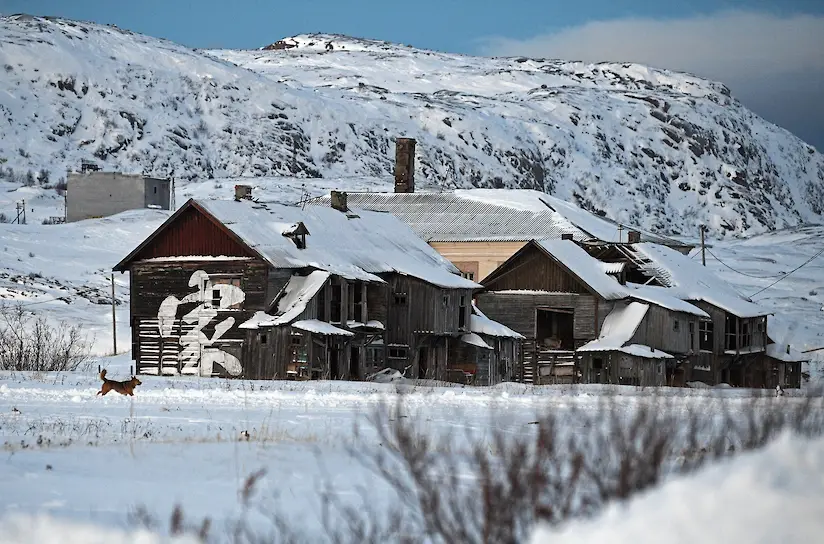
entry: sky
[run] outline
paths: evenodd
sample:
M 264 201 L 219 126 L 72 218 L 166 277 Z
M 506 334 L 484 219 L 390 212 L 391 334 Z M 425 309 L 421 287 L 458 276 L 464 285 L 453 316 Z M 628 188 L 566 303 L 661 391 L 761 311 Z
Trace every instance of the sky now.
M 659 67 L 685 71 L 727 83 L 736 97 L 761 116 L 785 128 L 824 152 L 824 102 L 819 98 L 824 88 L 824 0 L 419 0 L 407 3 L 383 0 L 313 0 L 309 1 L 219 0 L 146 0 L 126 2 L 107 0 L 0 0 L 0 14 L 24 13 L 59 16 L 105 23 L 200 48 L 257 48 L 288 36 L 309 32 L 326 32 L 378 39 L 449 52 L 484 55 L 519 55 L 590 61 L 635 61 Z

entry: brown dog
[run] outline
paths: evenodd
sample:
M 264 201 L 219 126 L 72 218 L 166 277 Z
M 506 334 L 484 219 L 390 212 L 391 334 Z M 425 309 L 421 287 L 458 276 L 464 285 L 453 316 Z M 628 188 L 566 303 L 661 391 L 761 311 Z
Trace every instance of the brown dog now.
M 117 381 L 106 379 L 106 369 L 103 369 L 100 373 L 100 377 L 104 382 L 101 389 L 97 394 L 105 396 L 109 391 L 113 390 L 123 395 L 134 396 L 133 393 L 136 386 L 143 383 L 134 376 L 129 381 Z

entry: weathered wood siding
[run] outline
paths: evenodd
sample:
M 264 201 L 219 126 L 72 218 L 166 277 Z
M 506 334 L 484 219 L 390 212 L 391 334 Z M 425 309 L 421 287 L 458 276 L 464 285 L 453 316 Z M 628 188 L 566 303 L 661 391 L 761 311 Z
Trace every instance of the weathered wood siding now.
M 267 264 L 257 259 L 237 260 L 223 260 L 211 259 L 202 261 L 140 261 L 133 263 L 130 269 L 131 315 L 133 354 L 138 368 L 146 372 L 172 372 L 197 373 L 204 357 L 215 358 L 215 349 L 239 360 L 242 367 L 245 332 L 237 327 L 264 308 L 268 268 Z M 224 289 L 227 281 L 233 281 L 242 296 L 238 295 L 233 285 L 232 292 L 243 301 L 223 309 L 220 305 L 229 301 L 222 299 L 218 307 L 213 307 L 213 289 Z M 214 366 L 214 373 L 225 375 L 224 368 Z M 212 317 L 205 326 L 201 326 L 200 321 L 206 317 Z M 206 338 L 205 343 L 197 333 L 198 328 Z M 192 302 L 180 303 L 188 295 Z M 190 281 L 196 281 L 198 285 L 190 286 Z
M 581 383 L 594 383 L 632 385 L 644 387 L 662 386 L 666 385 L 666 359 L 647 359 L 633 356 L 620 352 L 586 352 L 581 354 L 579 365 Z M 593 363 L 598 358 L 601 362 L 601 368 L 597 369 Z
M 573 334 L 577 347 L 590 340 L 596 338 L 603 322 L 602 316 L 606 315 L 601 309 L 610 307 L 611 303 L 600 301 L 595 296 L 587 294 L 549 293 L 499 293 L 490 291 L 481 293 L 475 298 L 478 308 L 488 317 L 503 324 L 530 339 L 535 339 L 537 309 L 560 309 L 573 310 Z
M 394 274 L 388 277 L 389 292 L 388 331 L 387 339 L 388 343 L 411 345 L 411 340 L 415 334 L 454 335 L 462 331 L 468 331 L 471 309 L 472 291 L 468 289 L 444 289 L 411 277 Z M 460 298 L 464 296 L 463 319 L 463 327 L 459 327 L 460 321 Z M 399 303 L 402 296 L 406 303 Z
M 277 269 L 271 268 L 269 271 L 266 288 L 265 299 L 265 307 L 269 307 L 273 301 L 281 292 L 292 276 L 294 271 L 289 269 Z
M 579 280 L 553 259 L 536 247 L 531 247 L 507 264 L 506 269 L 498 271 L 494 278 L 481 280 L 484 287 L 491 291 L 514 290 L 537 290 L 551 292 L 576 293 L 589 293 L 586 287 Z
M 681 312 L 676 312 L 654 305 L 650 305 L 647 313 L 630 341 L 632 343 L 644 345 L 667 352 L 672 355 L 684 355 L 698 351 L 698 317 L 693 315 Z

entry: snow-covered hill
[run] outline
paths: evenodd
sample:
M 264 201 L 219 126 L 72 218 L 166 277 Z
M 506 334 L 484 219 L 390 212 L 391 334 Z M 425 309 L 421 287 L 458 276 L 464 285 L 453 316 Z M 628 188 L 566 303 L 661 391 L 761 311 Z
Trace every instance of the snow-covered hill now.
M 734 99 L 723 85 L 687 75 L 630 64 L 596 64 L 520 58 L 495 59 L 444 54 L 387 43 L 338 36 L 308 35 L 282 40 L 287 49 L 243 51 L 196 51 L 162 40 L 103 25 L 25 16 L 0 17 L 0 175 L 17 183 L 34 182 L 40 169 L 50 172 L 51 183 L 86 158 L 106 167 L 190 180 L 211 177 L 293 175 L 311 177 L 390 176 L 397 135 L 418 138 L 418 185 L 535 187 L 616 219 L 666 233 L 694 234 L 698 223 L 706 221 L 718 235 L 749 234 L 821 220 L 824 213 L 824 156 L 797 138 L 753 114 Z

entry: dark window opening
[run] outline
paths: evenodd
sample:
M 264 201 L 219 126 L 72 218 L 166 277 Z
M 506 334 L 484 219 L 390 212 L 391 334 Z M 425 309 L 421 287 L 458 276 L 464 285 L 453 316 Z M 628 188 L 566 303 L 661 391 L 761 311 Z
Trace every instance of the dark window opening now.
M 366 285 L 361 283 L 355 283 L 353 286 L 353 292 L 351 298 L 353 302 L 353 319 L 357 322 L 366 322 L 366 298 L 365 293 L 366 289 Z
M 392 359 L 407 359 L 407 348 L 390 347 L 388 351 L 388 357 Z
M 572 309 L 536 309 L 536 339 L 539 349 L 561 350 L 570 351 L 574 349 L 574 314 Z
M 399 306 L 408 304 L 407 303 L 407 294 L 405 293 L 394 293 L 394 304 Z
M 447 307 L 449 304 L 449 295 L 443 295 L 442 303 L 444 307 Z
M 260 344 L 262 345 L 266 345 L 267 343 L 267 334 L 265 333 L 261 333 L 260 336 Z
M 155 187 L 157 186 L 153 187 L 153 193 L 156 194 L 157 194 L 157 187 Z
M 713 321 L 701 321 L 699 324 L 699 350 L 706 351 L 713 351 L 714 349 Z
M 678 332 L 680 329 L 680 321 L 677 319 L 676 318 L 673 322 L 673 332 Z
M 318 320 L 323 321 L 327 321 L 326 310 L 326 288 L 322 287 L 318 293 L 316 304 L 317 308 L 316 316 Z
M 335 323 L 339 323 L 343 321 L 342 308 L 342 284 L 333 284 L 331 287 L 331 299 L 330 318 L 330 322 Z
M 466 328 L 466 319 L 468 311 L 466 301 L 466 296 L 461 294 L 459 301 L 460 301 L 459 306 L 459 328 L 462 329 Z
M 595 357 L 592 361 L 592 366 L 590 379 L 590 383 L 603 383 L 604 371 L 603 359 Z
M 220 289 L 213 289 L 212 292 L 212 298 L 211 303 L 213 307 L 218 308 L 220 307 L 221 301 L 221 293 Z
M 741 335 L 739 345 L 740 348 L 749 348 L 752 344 L 751 323 L 748 321 L 742 321 L 741 326 Z

